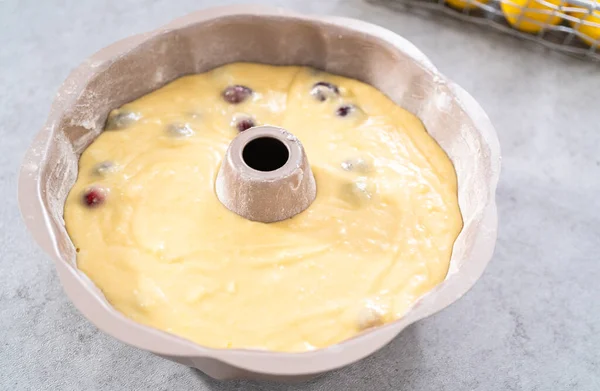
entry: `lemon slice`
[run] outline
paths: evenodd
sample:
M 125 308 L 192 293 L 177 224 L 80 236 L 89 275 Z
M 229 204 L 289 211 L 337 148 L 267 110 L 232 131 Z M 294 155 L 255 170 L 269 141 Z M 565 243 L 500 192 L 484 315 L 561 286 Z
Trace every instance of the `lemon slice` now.
M 560 23 L 562 18 L 560 16 L 553 13 L 554 12 L 560 11 L 561 0 L 502 0 L 501 7 L 507 21 L 510 25 L 518 30 L 529 33 L 537 33 L 542 30 L 545 26 L 556 25 Z
M 454 8 L 457 9 L 461 10 L 466 9 L 474 9 L 478 8 L 480 4 L 484 4 L 488 3 L 489 0 L 474 0 L 470 2 L 466 0 L 445 0 L 445 3 Z
M 591 14 L 583 12 L 569 12 L 569 15 L 579 18 L 583 22 L 569 21 L 572 27 L 577 31 L 586 35 L 578 37 L 591 46 L 596 42 L 600 40 L 600 11 L 595 10 Z M 600 46 L 600 43 L 597 45 Z

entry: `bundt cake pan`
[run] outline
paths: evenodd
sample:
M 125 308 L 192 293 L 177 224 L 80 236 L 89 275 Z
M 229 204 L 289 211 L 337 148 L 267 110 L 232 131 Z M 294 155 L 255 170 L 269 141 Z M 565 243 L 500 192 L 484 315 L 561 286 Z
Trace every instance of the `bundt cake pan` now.
M 98 52 L 73 71 L 58 91 L 47 121 L 27 152 L 20 173 L 18 195 L 22 215 L 34 239 L 53 259 L 65 291 L 79 311 L 101 330 L 126 343 L 200 370 L 218 379 L 245 378 L 280 380 L 302 379 L 352 363 L 371 354 L 385 345 L 409 325 L 448 306 L 468 291 L 480 276 L 492 255 L 496 239 L 497 221 L 495 194 L 500 168 L 500 154 L 497 136 L 486 114 L 468 93 L 439 73 L 422 52 L 403 38 L 383 28 L 361 21 L 339 17 L 302 15 L 282 9 L 258 6 L 235 6 L 199 11 L 178 19 L 154 31 L 126 38 Z M 419 299 L 404 317 L 333 346 L 304 353 L 286 353 L 246 350 L 223 350 L 204 347 L 185 339 L 132 321 L 111 307 L 99 289 L 77 268 L 75 249 L 65 229 L 63 211 L 66 195 L 76 179 L 80 153 L 101 133 L 109 111 L 160 87 L 182 75 L 203 72 L 224 64 L 239 61 L 283 65 L 307 65 L 369 83 L 420 118 L 427 129 L 451 158 L 458 175 L 459 204 L 464 220 L 464 226 L 454 245 L 449 273 L 444 281 L 429 293 Z

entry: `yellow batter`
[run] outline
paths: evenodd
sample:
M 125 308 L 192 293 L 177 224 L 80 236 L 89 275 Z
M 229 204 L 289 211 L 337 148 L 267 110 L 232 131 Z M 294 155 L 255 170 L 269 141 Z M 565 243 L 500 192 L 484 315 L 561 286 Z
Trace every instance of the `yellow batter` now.
M 456 176 L 450 160 L 413 115 L 399 107 L 373 87 L 357 81 L 301 67 L 281 67 L 241 63 L 221 67 L 207 73 L 183 77 L 113 112 L 105 130 L 81 156 L 78 178 L 65 205 L 65 223 L 78 252 L 78 266 L 102 290 L 111 304 L 133 320 L 176 334 L 206 346 L 222 348 L 250 348 L 283 351 L 304 351 L 335 344 L 370 327 L 400 318 L 413 302 L 445 278 L 454 242 L 463 224 L 458 206 Z M 247 221 L 226 209 L 215 196 L 214 181 L 224 154 L 241 121 L 281 126 L 294 134 L 303 142 L 317 182 L 317 198 L 307 210 L 289 220 L 270 224 Z M 253 92 L 238 103 L 229 103 L 222 92 L 231 85 L 248 86 Z M 312 87 L 322 80 L 332 85 Z

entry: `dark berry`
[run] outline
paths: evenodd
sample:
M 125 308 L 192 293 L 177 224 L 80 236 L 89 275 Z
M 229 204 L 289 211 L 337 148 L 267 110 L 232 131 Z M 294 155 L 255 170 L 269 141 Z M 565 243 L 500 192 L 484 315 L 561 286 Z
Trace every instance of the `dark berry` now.
M 355 107 L 352 105 L 341 105 L 336 111 L 336 115 L 341 117 L 345 117 L 347 116 L 355 110 Z
M 255 126 L 256 126 L 255 122 L 252 118 L 248 117 L 244 117 L 237 120 L 236 125 L 236 127 L 239 132 L 242 132 L 246 130 Z
M 106 196 L 104 191 L 98 188 L 89 188 L 84 192 L 83 197 L 83 201 L 85 205 L 91 208 L 94 208 L 103 204 L 105 200 Z
M 93 173 L 97 175 L 104 176 L 108 174 L 117 170 L 117 167 L 113 162 L 109 161 L 105 161 L 99 163 L 95 165 L 93 169 Z
M 227 87 L 222 94 L 224 100 L 229 103 L 234 104 L 238 104 L 244 101 L 252 95 L 253 91 L 248 87 L 240 85 L 235 85 Z
M 311 90 L 311 95 L 316 99 L 322 102 L 329 98 L 334 96 L 339 95 L 339 89 L 336 85 L 326 82 L 322 81 L 314 84 Z
M 109 116 L 107 120 L 106 127 L 107 130 L 119 130 L 127 127 L 131 125 L 140 119 L 141 115 L 137 113 L 131 112 L 125 112 L 113 111 Z

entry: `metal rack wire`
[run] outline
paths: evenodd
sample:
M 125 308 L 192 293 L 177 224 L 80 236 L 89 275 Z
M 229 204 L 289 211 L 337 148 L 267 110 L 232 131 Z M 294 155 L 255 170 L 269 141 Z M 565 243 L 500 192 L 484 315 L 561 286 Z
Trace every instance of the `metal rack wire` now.
M 548 48 L 577 57 L 594 61 L 600 61 L 600 3 L 595 0 L 413 0 L 367 0 L 373 3 L 382 4 L 396 8 L 410 10 L 428 10 L 432 12 L 440 13 L 483 26 L 493 28 L 499 31 L 524 39 L 536 42 Z

